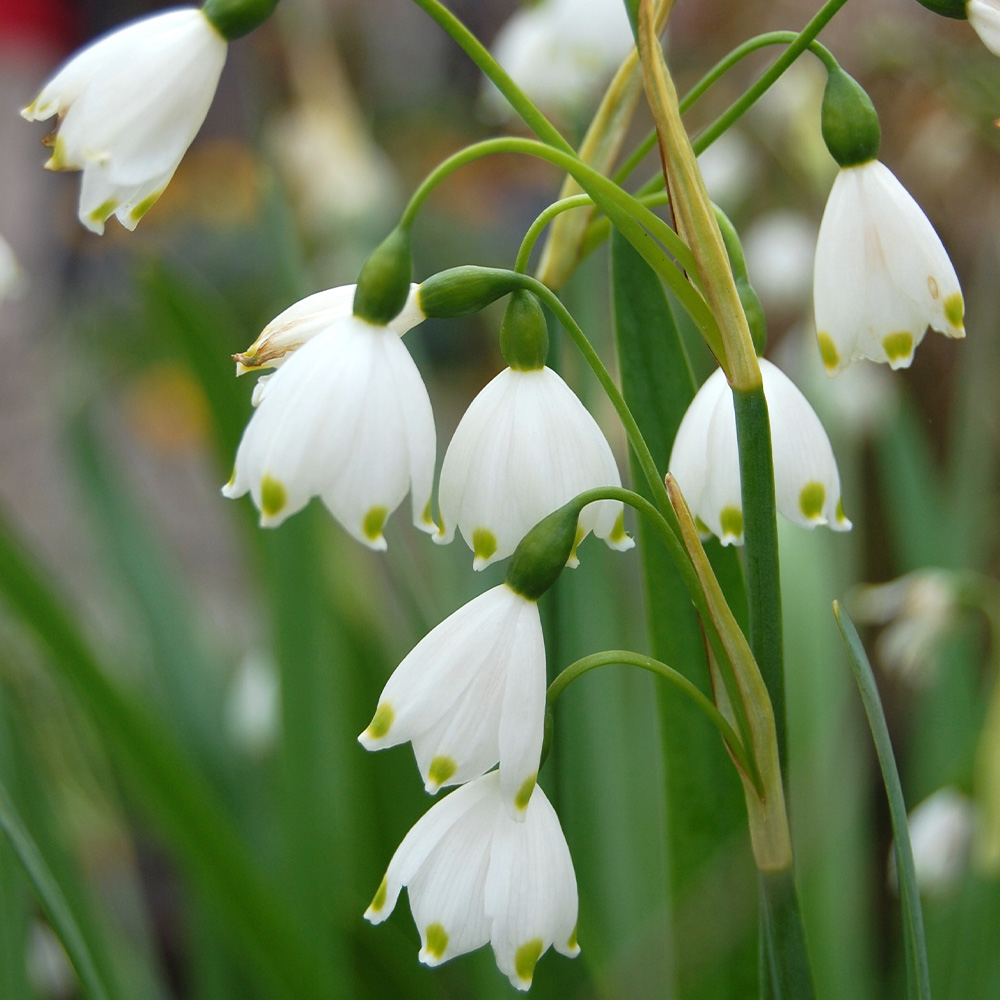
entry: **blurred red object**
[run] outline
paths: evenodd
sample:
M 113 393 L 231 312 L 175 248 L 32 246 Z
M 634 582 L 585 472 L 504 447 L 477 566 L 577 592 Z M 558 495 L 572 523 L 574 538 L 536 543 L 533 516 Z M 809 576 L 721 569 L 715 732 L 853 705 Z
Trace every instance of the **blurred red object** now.
M 72 0 L 0 0 L 0 45 L 9 48 L 26 44 L 67 52 L 77 46 L 80 40 L 78 4 Z

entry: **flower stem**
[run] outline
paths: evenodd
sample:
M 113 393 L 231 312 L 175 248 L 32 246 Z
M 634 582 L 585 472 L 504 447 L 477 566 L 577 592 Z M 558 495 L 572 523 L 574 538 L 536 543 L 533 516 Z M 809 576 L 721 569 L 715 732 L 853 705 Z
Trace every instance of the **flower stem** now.
M 737 734 L 712 702 L 686 677 L 666 664 L 649 656 L 625 650 L 608 650 L 583 657 L 566 667 L 549 685 L 546 699 L 547 707 L 551 710 L 566 687 L 580 676 L 596 668 L 613 664 L 632 665 L 651 672 L 673 684 L 691 699 L 717 728 L 740 768 L 747 774 L 752 773 L 750 761 L 745 747 Z
M 777 742 L 782 771 L 787 774 L 787 746 L 780 579 L 773 464 L 770 427 L 766 402 L 762 385 L 749 390 L 733 390 L 740 462 L 741 496 L 744 521 L 744 545 L 749 617 L 749 642 L 773 704 Z
M 525 94 L 487 49 L 463 23 L 460 19 L 438 0 L 412 0 L 416 5 L 422 9 L 438 23 L 466 53 L 475 64 L 494 84 L 514 110 L 542 141 L 565 152 L 575 155 L 573 147 Z

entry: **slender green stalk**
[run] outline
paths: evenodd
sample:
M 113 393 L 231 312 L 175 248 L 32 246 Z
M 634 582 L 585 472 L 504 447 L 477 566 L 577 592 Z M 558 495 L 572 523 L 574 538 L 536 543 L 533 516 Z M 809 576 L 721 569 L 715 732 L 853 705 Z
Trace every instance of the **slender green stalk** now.
M 836 600 L 833 609 L 862 700 L 877 753 L 890 810 L 902 913 L 907 971 L 908 997 L 912 1000 L 930 1000 L 930 985 L 920 897 L 916 877 L 905 802 L 885 717 L 874 676 L 862 643 L 852 621 Z
M 672 228 L 641 201 L 575 157 L 534 140 L 510 137 L 482 141 L 462 149 L 441 163 L 422 183 L 414 193 L 400 220 L 400 229 L 410 229 L 423 204 L 437 185 L 452 172 L 480 157 L 497 153 L 512 153 L 532 155 L 550 162 L 572 176 L 609 218 L 673 292 L 717 357 L 722 357 L 722 346 L 717 322 L 705 301 L 678 266 L 689 272 L 694 272 L 694 260 L 690 249 Z M 677 264 L 667 256 L 664 247 L 676 258 Z
M 577 208 L 593 206 L 595 201 L 588 195 L 580 194 L 563 198 L 551 204 L 538 215 L 525 234 L 518 252 L 514 267 L 517 272 L 526 273 L 531 253 L 539 237 L 549 223 L 564 212 Z M 666 192 L 659 192 L 640 198 L 641 202 L 648 207 L 670 203 Z
M 413 0 L 413 2 L 427 13 L 443 28 L 499 90 L 514 110 L 539 138 L 552 146 L 574 155 L 575 151 L 571 145 L 523 92 L 487 49 L 461 21 L 438 0 Z
M 41 853 L 19 817 L 5 787 L 0 783 L 0 830 L 6 837 L 36 893 L 50 923 L 62 944 L 78 976 L 83 993 L 90 1000 L 109 1000 L 109 995 L 67 900 Z
M 783 773 L 787 774 L 787 728 L 786 724 L 782 618 L 773 462 L 767 405 L 762 385 L 746 391 L 733 390 L 740 461 L 741 495 L 744 524 L 744 544 L 749 616 L 749 642 L 772 700 L 779 754 Z
M 772 1000 L 813 1000 L 814 989 L 792 869 L 788 868 L 778 871 L 759 871 L 759 889 L 761 902 L 762 980 Z
M 551 709 L 569 684 L 591 670 L 607 665 L 618 664 L 635 666 L 653 673 L 674 685 L 690 698 L 716 727 L 739 766 L 747 774 L 751 774 L 753 770 L 743 742 L 713 703 L 687 677 L 660 661 L 646 655 L 624 650 L 608 650 L 583 657 L 566 667 L 550 684 L 546 697 L 547 705 Z
M 679 105 L 682 113 L 690 109 L 703 94 L 728 71 L 749 55 L 765 47 L 778 44 L 794 44 L 801 35 L 792 31 L 774 31 L 751 38 L 733 50 L 719 61 L 681 98 Z M 656 145 L 656 131 L 652 130 L 621 165 L 613 176 L 613 180 L 621 185 Z M 810 41 L 807 47 L 830 69 L 837 68 L 838 64 L 832 54 L 818 41 Z M 694 147 L 699 148 L 697 139 Z

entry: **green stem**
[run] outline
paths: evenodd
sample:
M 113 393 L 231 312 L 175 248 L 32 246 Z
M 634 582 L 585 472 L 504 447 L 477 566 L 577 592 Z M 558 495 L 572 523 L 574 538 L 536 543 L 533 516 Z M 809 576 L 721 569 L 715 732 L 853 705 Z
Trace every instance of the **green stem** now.
M 527 231 L 522 241 L 513 270 L 526 274 L 531 253 L 539 237 L 549 223 L 557 216 L 567 211 L 577 208 L 593 206 L 595 201 L 588 195 L 582 194 L 563 198 L 551 204 L 539 214 Z M 664 191 L 641 197 L 641 202 L 648 207 L 670 203 L 668 196 Z
M 744 527 L 744 551 L 746 568 L 750 646 L 772 701 L 780 763 L 783 773 L 787 775 L 787 747 L 781 601 L 773 459 L 768 411 L 763 389 L 762 385 L 745 391 L 733 390 L 738 442 Z
M 673 684 L 691 699 L 716 727 L 742 770 L 748 774 L 752 773 L 749 758 L 745 747 L 737 734 L 712 702 L 686 677 L 666 664 L 649 656 L 625 650 L 610 650 L 586 656 L 569 665 L 553 680 L 548 689 L 546 700 L 548 708 L 552 709 L 565 688 L 576 679 L 591 670 L 607 665 L 618 664 L 635 666 L 655 674 Z
M 524 93 L 485 47 L 461 21 L 438 0 L 413 0 L 413 2 L 431 16 L 466 53 L 475 64 L 494 84 L 510 104 L 513 109 L 539 138 L 550 145 L 575 156 L 573 147 Z
M 815 996 L 792 868 L 776 871 L 759 871 L 759 888 L 761 903 L 761 940 L 762 982 L 773 1000 L 810 1000 Z
M 718 324 L 701 295 L 678 267 L 693 273 L 695 269 L 692 252 L 674 230 L 639 199 L 625 191 L 608 178 L 575 157 L 536 140 L 513 137 L 502 137 L 482 141 L 458 151 L 435 168 L 415 191 L 401 217 L 400 229 L 409 229 L 425 201 L 438 184 L 457 169 L 481 157 L 498 153 L 526 154 L 546 160 L 572 176 L 668 286 L 688 313 L 717 358 L 723 356 Z M 676 263 L 668 257 L 664 247 L 676 259 Z

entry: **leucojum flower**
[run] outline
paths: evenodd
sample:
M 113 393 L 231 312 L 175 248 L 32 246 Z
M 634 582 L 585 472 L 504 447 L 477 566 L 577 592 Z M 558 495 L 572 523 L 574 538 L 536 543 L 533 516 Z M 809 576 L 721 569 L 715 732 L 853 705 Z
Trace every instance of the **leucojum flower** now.
M 717 535 L 724 544 L 742 544 L 743 524 L 740 475 L 733 396 L 722 369 L 718 369 L 703 384 L 686 412 L 677 433 L 668 465 L 703 533 Z M 825 524 L 838 531 L 849 530 L 852 523 L 844 516 L 838 470 L 828 437 L 812 407 L 790 379 L 766 359 L 759 360 L 770 420 L 777 510 L 791 521 L 807 528 Z
M 28 120 L 45 120 L 57 114 L 57 128 L 47 141 L 52 148 L 48 170 L 83 170 L 78 214 L 83 225 L 99 234 L 112 214 L 130 231 L 160 196 L 203 122 L 214 95 L 227 53 L 227 41 L 201 9 L 179 8 L 133 22 L 101 38 L 77 54 L 48 82 L 34 101 L 20 113 Z
M 499 774 L 491 772 L 455 790 L 430 809 L 411 829 L 396 851 L 365 916 L 373 925 L 383 921 L 392 913 L 402 887 L 408 887 L 411 910 L 421 937 L 419 960 L 432 967 L 491 942 L 497 963 L 516 989 L 528 990 L 536 963 L 550 946 L 570 958 L 580 953 L 576 938 L 578 895 L 572 862 L 559 820 L 541 788 L 534 790 L 523 823 L 510 819 L 501 801 Z
M 817 241 L 814 272 L 814 304 L 819 350 L 828 375 L 836 375 L 853 360 L 864 358 L 889 364 L 893 369 L 908 367 L 928 327 L 954 338 L 964 337 L 964 302 L 956 274 L 943 245 L 925 214 L 888 168 L 877 160 L 880 134 L 877 116 L 866 94 L 845 72 L 830 73 L 823 102 L 823 133 L 830 151 L 840 166 L 825 209 Z
M 386 548 L 382 526 L 410 491 L 415 525 L 423 531 L 435 532 L 430 505 L 436 450 L 436 437 L 430 401 L 420 374 L 400 336 L 424 317 L 413 301 L 413 285 L 410 299 L 396 318 L 383 326 L 351 314 L 352 295 L 341 289 L 332 289 L 301 300 L 272 321 L 249 349 L 236 357 L 239 371 L 268 366 L 277 367 L 255 394 L 256 409 L 238 448 L 233 476 L 222 492 L 233 499 L 249 492 L 261 515 L 261 526 L 277 526 L 317 495 L 351 535 L 374 550 Z
M 358 739 L 369 751 L 411 742 L 427 791 L 475 779 L 499 762 L 500 792 L 511 818 L 523 819 L 534 789 L 543 739 L 546 686 L 545 648 L 537 604 L 504 583 L 472 600 L 432 630 L 397 667 L 382 692 L 372 721 Z
M 620 486 L 620 477 L 612 452 L 598 424 L 560 376 L 543 364 L 547 346 L 544 318 L 536 301 L 528 293 L 514 293 L 504 321 L 500 339 L 509 365 L 476 396 L 458 425 L 444 458 L 439 483 L 440 531 L 434 541 L 449 543 L 458 529 L 473 550 L 475 570 L 511 555 L 524 534 L 538 521 L 583 491 L 600 486 Z M 625 550 L 635 545 L 624 529 L 622 503 L 603 499 L 585 507 L 579 521 L 577 543 L 592 531 L 614 549 Z M 576 565 L 575 546 L 569 565 Z

